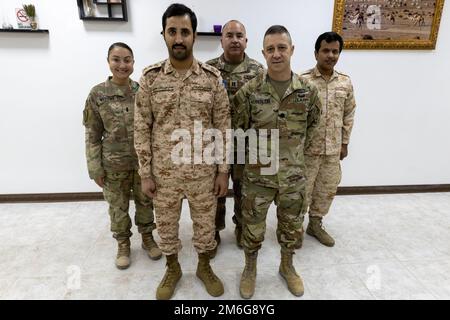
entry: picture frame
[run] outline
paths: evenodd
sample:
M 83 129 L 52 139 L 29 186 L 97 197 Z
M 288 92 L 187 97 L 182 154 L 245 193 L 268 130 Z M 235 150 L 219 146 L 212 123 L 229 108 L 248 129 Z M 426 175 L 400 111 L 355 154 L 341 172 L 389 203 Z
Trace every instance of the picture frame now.
M 344 40 L 344 48 L 349 49 L 435 49 L 443 7 L 445 0 L 335 0 L 332 30 L 340 34 Z
M 123 1 L 119 0 L 93 0 L 93 3 L 98 4 L 103 4 L 116 3 L 120 3 Z

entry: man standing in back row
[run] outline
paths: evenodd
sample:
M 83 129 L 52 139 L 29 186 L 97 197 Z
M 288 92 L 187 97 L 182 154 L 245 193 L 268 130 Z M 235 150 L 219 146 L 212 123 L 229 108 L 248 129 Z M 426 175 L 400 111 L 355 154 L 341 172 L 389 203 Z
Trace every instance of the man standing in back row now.
M 245 53 L 248 41 L 245 27 L 242 23 L 236 20 L 230 20 L 224 26 L 222 32 L 221 43 L 224 53 L 219 57 L 206 62 L 219 70 L 221 75 L 230 100 L 237 91 L 248 81 L 252 79 L 259 73 L 263 71 L 264 67 L 258 62 L 248 57 Z M 239 248 L 243 247 L 240 244 L 242 232 L 241 194 L 242 176 L 244 165 L 233 164 L 231 168 L 231 177 L 233 182 L 234 202 L 234 212 L 233 221 L 236 225 L 235 230 L 236 242 Z M 218 198 L 216 217 L 216 229 L 215 238 L 219 246 L 220 238 L 219 232 L 225 228 L 226 202 L 226 197 Z M 215 255 L 217 247 L 212 254 Z
M 341 177 L 340 161 L 347 157 L 349 141 L 354 119 L 355 103 L 352 84 L 349 76 L 335 70 L 334 67 L 337 63 L 343 47 L 343 41 L 341 36 L 334 32 L 327 32 L 320 35 L 316 41 L 315 48 L 316 67 L 301 74 L 318 88 L 322 107 L 322 118 L 313 138 L 307 145 L 305 152 L 307 183 L 306 191 L 309 205 L 309 221 L 306 233 L 314 237 L 322 244 L 330 247 L 334 246 L 335 241 L 325 230 L 322 225 L 322 219 L 328 212 L 337 190 Z M 302 247 L 302 237 L 296 245 L 296 249 Z

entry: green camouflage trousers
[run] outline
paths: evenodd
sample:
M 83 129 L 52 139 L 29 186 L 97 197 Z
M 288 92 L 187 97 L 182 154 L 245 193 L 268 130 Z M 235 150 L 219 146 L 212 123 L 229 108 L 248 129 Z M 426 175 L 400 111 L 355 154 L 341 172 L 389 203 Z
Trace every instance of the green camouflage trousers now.
M 232 172 L 231 176 L 233 184 L 234 211 L 233 221 L 237 227 L 242 225 L 242 213 L 241 208 L 242 190 L 242 178 L 244 165 L 231 165 Z M 226 202 L 226 197 L 221 197 L 223 198 L 218 198 L 216 216 L 216 221 L 215 219 L 216 227 L 216 231 L 219 231 L 225 229 Z
M 279 243 L 283 252 L 294 252 L 294 247 L 297 241 L 302 236 L 302 224 L 306 210 L 305 181 L 285 187 L 275 188 L 270 188 L 257 185 L 250 182 L 244 178 L 242 193 L 242 207 L 243 225 L 242 244 L 246 252 L 254 252 L 260 249 L 264 238 L 266 227 L 266 216 L 270 205 L 274 200 L 277 207 L 277 215 L 278 221 L 276 234 Z
M 143 194 L 141 190 L 141 181 L 137 171 L 126 171 L 124 172 L 106 172 L 104 189 L 103 190 L 104 197 L 109 205 L 109 212 L 111 224 L 111 229 L 114 238 L 119 239 L 128 238 L 132 236 L 131 229 L 132 223 L 128 212 L 131 192 L 133 192 L 136 210 L 135 217 L 135 223 L 138 228 L 138 233 L 151 233 L 156 227 L 154 221 L 152 200 Z
M 336 194 L 338 185 L 341 179 L 341 172 L 339 155 L 325 155 L 317 156 L 305 155 L 306 173 L 307 182 L 306 191 L 309 208 L 309 215 L 321 217 L 325 216 L 328 212 L 334 198 Z

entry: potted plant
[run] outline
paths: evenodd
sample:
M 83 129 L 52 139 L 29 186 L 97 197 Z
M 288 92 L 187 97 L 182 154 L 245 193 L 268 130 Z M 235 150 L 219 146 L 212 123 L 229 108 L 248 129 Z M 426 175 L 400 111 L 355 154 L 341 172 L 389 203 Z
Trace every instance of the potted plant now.
M 35 7 L 33 4 L 25 5 L 24 3 L 23 8 L 26 14 L 29 17 L 30 21 L 30 25 L 33 30 L 36 30 L 37 28 L 36 15 Z

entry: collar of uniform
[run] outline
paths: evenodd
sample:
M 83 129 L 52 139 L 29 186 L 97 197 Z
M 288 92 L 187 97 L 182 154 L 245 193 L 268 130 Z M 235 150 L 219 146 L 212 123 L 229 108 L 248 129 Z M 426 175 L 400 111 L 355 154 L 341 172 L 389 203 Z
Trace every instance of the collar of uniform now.
M 108 96 L 122 96 L 122 97 L 126 96 L 126 93 L 132 85 L 132 81 L 130 78 L 128 85 L 121 86 L 117 85 L 112 82 L 112 76 L 109 76 L 106 81 L 105 84 L 105 95 Z
M 292 77 L 292 81 L 290 86 L 287 90 L 285 95 L 288 95 L 295 91 L 299 89 L 303 89 L 305 87 L 303 82 L 300 80 L 299 76 L 295 73 L 293 73 Z
M 189 74 L 189 72 L 197 74 L 197 75 L 201 73 L 201 68 L 198 61 L 197 61 L 194 57 L 193 62 L 188 72 Z M 164 65 L 164 73 L 167 74 L 174 72 L 175 70 L 169 59 L 167 59 L 165 64 Z
M 283 98 L 288 96 L 293 92 L 299 89 L 303 89 L 304 85 L 297 74 L 293 72 L 291 72 L 292 76 L 292 80 L 291 83 L 287 89 L 285 93 Z M 264 70 L 264 74 L 263 76 L 264 82 L 262 86 L 262 91 L 263 93 L 267 93 L 271 95 L 278 101 L 280 101 L 280 99 L 275 91 L 273 87 L 269 82 L 269 78 L 267 70 Z
M 263 83 L 261 87 L 263 93 L 268 93 L 274 95 L 274 97 L 277 97 L 277 94 L 272 94 L 275 93 L 273 89 L 272 85 L 270 85 L 269 79 L 268 70 L 264 70 L 262 77 L 263 77 Z
M 296 73 L 292 72 L 292 76 L 291 80 L 292 80 L 288 88 L 287 88 L 283 98 L 284 98 L 290 95 L 294 92 L 299 89 L 304 89 L 305 86 L 304 85 Z
M 269 80 L 270 78 L 268 74 L 268 70 L 266 68 L 263 73 L 263 79 L 264 79 L 263 83 L 261 87 L 261 92 L 264 93 L 270 94 L 275 100 L 280 102 L 283 99 L 280 99 L 280 98 L 275 90 L 275 88 L 271 85 Z M 292 80 L 294 80 L 294 78 L 293 78 L 295 74 L 291 71 Z M 289 91 L 292 86 L 292 81 L 288 89 Z
M 316 65 L 315 67 L 314 67 L 312 72 L 315 77 L 322 77 L 322 75 L 318 69 Z M 333 70 L 333 73 L 330 79 L 330 81 L 333 80 L 333 79 L 338 77 L 338 75 L 336 71 L 337 70 Z
M 231 67 L 231 64 L 229 64 L 225 61 L 224 54 L 221 55 L 219 59 L 219 66 L 218 64 L 219 69 L 230 73 L 241 73 L 247 71 L 249 62 L 249 58 L 248 58 L 247 54 L 244 53 L 244 60 L 238 65 L 234 68 Z
M 224 54 L 223 54 L 218 58 L 218 62 L 217 69 L 220 70 L 224 70 L 225 72 L 226 65 L 227 65 L 224 58 Z

